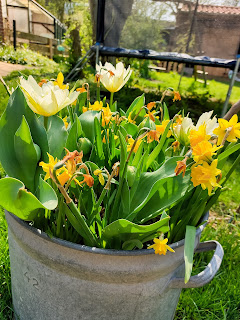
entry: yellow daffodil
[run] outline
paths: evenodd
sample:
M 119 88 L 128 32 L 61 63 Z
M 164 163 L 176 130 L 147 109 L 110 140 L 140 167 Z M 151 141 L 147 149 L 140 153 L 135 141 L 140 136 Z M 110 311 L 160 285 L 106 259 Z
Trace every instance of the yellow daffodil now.
M 89 110 L 100 111 L 103 109 L 103 103 L 102 101 L 98 102 L 100 101 L 95 101 L 95 103 L 91 105 L 90 103 L 89 106 Z
M 96 169 L 93 173 L 94 175 L 98 176 L 99 182 L 102 184 L 100 185 L 104 185 L 105 181 L 103 175 L 102 176 L 102 171 L 100 169 Z
M 216 158 L 210 165 L 206 162 L 205 161 L 201 161 L 198 163 L 192 166 L 191 171 L 191 181 L 193 182 L 193 186 L 196 187 L 196 186 L 201 185 L 201 186 L 203 190 L 208 189 L 208 195 L 211 195 L 212 189 L 216 187 L 221 187 L 217 182 L 217 175 L 218 177 L 221 173 L 221 169 L 217 169 L 217 165 L 218 161 Z
M 170 120 L 163 120 L 161 124 L 162 125 L 156 125 L 156 131 L 160 133 L 161 136 L 164 132 Z M 167 137 L 170 137 L 171 136 L 172 132 L 170 129 L 167 134 Z
M 42 168 L 45 173 L 46 171 L 46 174 L 44 178 L 44 180 L 48 180 L 46 179 L 50 178 L 50 169 L 52 172 L 54 167 L 58 161 L 58 160 L 56 157 L 54 160 L 54 157 L 48 153 L 46 154 L 48 154 L 49 162 L 50 163 L 46 163 L 42 161 L 39 164 Z
M 155 243 L 147 248 L 149 249 L 153 248 L 155 252 L 155 254 L 164 255 L 166 255 L 167 251 L 168 250 L 172 252 L 175 252 L 171 247 L 167 245 L 168 239 L 166 238 L 163 240 L 162 240 L 159 238 L 154 238 L 153 241 Z
M 94 183 L 94 178 L 89 174 L 83 174 L 84 179 L 80 182 L 79 181 L 79 185 L 81 185 L 85 183 L 90 187 L 92 187 Z
M 173 91 L 174 96 L 173 101 L 174 102 L 178 100 L 180 101 L 181 99 L 180 93 L 177 91 Z
M 80 93 L 87 92 L 87 90 L 83 87 L 79 88 L 77 88 L 76 91 Z
M 192 154 L 195 162 L 199 162 L 201 160 L 209 162 L 211 161 L 213 155 L 216 155 L 216 152 L 214 152 L 220 148 L 215 145 L 214 146 L 208 141 L 205 140 L 200 142 L 192 148 Z
M 32 111 L 36 113 L 47 117 L 55 114 L 59 111 L 67 106 L 72 104 L 77 98 L 79 94 L 78 92 L 74 92 L 70 93 L 68 89 L 61 89 L 58 85 L 54 85 L 53 81 L 48 81 L 47 83 L 43 83 L 40 87 L 31 75 L 26 81 L 22 76 L 20 79 L 20 85 L 28 104 Z
M 135 121 L 131 118 L 132 112 L 130 112 L 128 118 L 128 122 L 131 123 L 135 124 L 137 122 Z
M 128 138 L 127 143 L 128 141 L 127 148 L 127 152 L 130 152 L 135 141 L 133 138 Z M 134 153 L 136 153 L 142 141 L 142 139 L 138 139 L 135 146 L 133 150 Z
M 67 116 L 66 116 L 62 119 L 64 123 L 66 130 L 68 127 Z
M 109 91 L 113 93 L 118 91 L 123 87 L 130 77 L 132 72 L 129 65 L 128 69 L 125 69 L 124 66 L 122 62 L 120 62 L 116 64 L 116 68 L 110 63 L 106 62 L 104 66 L 103 67 L 100 61 L 100 65 L 97 65 L 96 68 L 97 71 L 100 76 L 100 80 L 104 87 Z
M 65 89 L 69 89 L 69 86 L 68 85 L 64 85 L 63 82 L 64 81 L 64 77 L 62 73 L 63 72 L 60 72 L 57 77 L 56 81 L 53 82 L 53 84 L 59 87 L 59 88 L 64 90 Z
M 239 139 L 240 137 L 240 123 L 238 123 L 238 117 L 235 113 L 235 115 L 233 115 L 231 119 L 228 121 L 224 119 L 218 119 L 219 127 L 218 127 L 212 132 L 218 136 L 218 140 L 217 144 L 220 145 L 221 145 L 224 138 L 227 132 L 227 128 L 229 131 L 229 133 L 226 139 L 226 141 L 231 142 L 236 142 L 238 137 Z
M 218 128 L 217 120 L 215 116 L 212 118 L 213 111 L 208 111 L 210 112 L 206 112 L 201 115 L 198 120 L 195 129 L 197 130 L 203 125 L 205 126 L 206 134 L 211 136 L 212 134 L 213 136 L 213 131 L 217 126 Z
M 102 108 L 102 126 L 104 126 L 108 125 L 110 121 L 112 118 L 113 113 L 110 109 L 108 104 L 107 103 L 107 107 Z
M 206 126 L 207 125 L 203 124 L 202 125 L 201 124 L 197 130 L 193 129 L 190 132 L 190 144 L 192 148 L 198 144 L 199 143 L 203 141 L 208 141 L 211 137 L 211 135 L 208 135 L 206 132 Z

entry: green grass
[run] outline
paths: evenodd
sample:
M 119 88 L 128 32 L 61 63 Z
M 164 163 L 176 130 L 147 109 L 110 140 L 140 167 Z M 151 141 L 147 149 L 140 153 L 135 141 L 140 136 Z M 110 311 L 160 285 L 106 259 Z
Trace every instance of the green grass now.
M 187 289 L 182 291 L 175 318 L 175 320 L 215 320 L 222 319 L 231 320 L 240 320 L 240 277 L 239 279 L 240 268 L 239 264 L 240 258 L 239 242 L 240 228 L 239 204 L 240 204 L 239 180 L 240 167 L 232 175 L 227 184 L 227 190 L 221 194 L 218 202 L 213 208 L 213 212 L 210 217 L 210 222 L 203 232 L 202 241 L 207 240 L 218 240 L 223 246 L 225 253 L 223 261 L 219 271 L 213 281 L 202 288 L 194 289 Z M 3 210 L 0 210 L 0 316 L 0 320 L 4 320 L 11 319 L 12 313 L 12 309 L 10 287 L 10 270 L 7 239 L 7 228 Z M 147 102 L 155 100 L 160 97 L 159 82 L 161 91 L 168 86 L 176 87 L 177 80 L 171 83 L 171 79 L 177 78 L 174 74 L 161 74 L 155 75 L 158 80 L 152 81 L 140 78 L 137 85 L 139 88 L 132 89 L 126 88 L 115 94 L 116 99 L 123 102 L 121 107 L 128 106 L 135 96 L 139 96 L 144 88 Z M 225 92 L 217 97 L 217 92 L 227 89 L 226 83 L 213 81 L 209 87 L 212 91 L 207 94 L 204 90 L 201 94 L 202 89 L 198 83 L 193 91 L 189 83 L 193 81 L 191 78 L 184 79 L 182 88 L 188 90 L 183 94 L 186 106 L 191 101 L 199 113 L 204 111 L 207 105 L 203 102 L 209 103 L 209 108 L 218 104 L 214 98 L 220 99 L 219 106 L 225 96 Z M 198 254 L 195 259 L 194 274 L 201 272 L 205 268 L 213 253 Z M 41 70 L 35 69 L 32 71 L 27 70 L 25 74 L 34 74 L 38 81 L 42 78 L 56 77 L 57 69 L 51 70 L 46 68 Z M 2 85 L 0 83 L 0 115 L 5 107 L 8 98 Z M 16 87 L 18 73 L 14 73 L 5 79 L 10 87 Z M 225 170 L 229 169 L 234 159 L 229 159 L 225 166 Z M 171 98 L 169 98 L 170 111 L 175 112 L 172 106 Z M 213 97 L 209 97 L 214 91 L 216 95 Z M 176 106 L 181 110 L 182 103 Z M 190 89 L 186 89 L 187 85 Z

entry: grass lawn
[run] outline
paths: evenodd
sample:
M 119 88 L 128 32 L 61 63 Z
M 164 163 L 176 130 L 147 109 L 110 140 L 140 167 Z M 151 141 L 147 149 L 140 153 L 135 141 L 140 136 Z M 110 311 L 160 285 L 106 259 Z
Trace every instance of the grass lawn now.
M 239 248 L 240 242 L 240 219 L 239 210 L 240 201 L 239 182 L 240 167 L 233 174 L 227 184 L 227 190 L 221 194 L 218 202 L 212 209 L 208 226 L 204 230 L 202 236 L 202 241 L 207 240 L 217 240 L 222 244 L 225 253 L 222 265 L 214 280 L 203 288 L 183 290 L 179 302 L 176 315 L 174 320 L 215 320 L 217 319 L 240 320 L 240 280 L 239 276 L 240 270 L 240 252 Z M 0 316 L 0 320 L 4 320 L 11 319 L 12 311 L 10 285 L 10 271 L 7 238 L 7 228 L 3 210 L 0 209 Z M 146 93 L 146 98 L 148 102 L 160 95 L 159 88 L 164 90 L 168 85 L 176 88 L 177 76 L 173 74 L 157 74 L 153 72 L 151 76 L 155 81 L 139 78 L 136 84 L 139 88 L 132 90 L 130 96 L 126 96 L 127 88 L 122 90 L 116 94 L 116 99 L 121 100 L 121 97 L 125 97 L 123 104 L 128 105 L 134 98 L 133 92 L 139 95 L 144 86 Z M 192 79 L 188 78 L 184 78 L 182 90 L 186 90 L 183 95 L 188 102 L 191 96 L 195 95 L 194 101 L 207 96 L 207 100 L 211 99 L 211 103 L 224 100 L 227 89 L 227 85 L 222 82 L 211 81 L 208 88 L 204 89 L 195 84 L 191 85 Z M 197 254 L 195 258 L 194 275 L 202 271 L 210 260 L 213 252 Z M 42 70 L 37 69 L 29 73 L 34 73 L 38 79 L 46 77 L 56 77 L 56 70 L 46 70 L 46 68 Z M 6 105 L 8 98 L 1 83 L 0 86 L 0 115 Z M 10 87 L 15 87 L 17 83 L 16 75 L 11 75 L 5 79 Z M 229 159 L 225 167 L 225 171 L 229 168 L 234 159 Z M 240 94 L 240 86 L 233 89 L 236 90 L 236 101 Z M 176 83 L 171 83 L 169 79 L 175 79 Z M 208 92 L 203 91 L 201 94 L 200 90 L 208 90 Z M 152 90 L 150 86 L 155 86 Z M 192 91 L 193 86 L 196 88 Z

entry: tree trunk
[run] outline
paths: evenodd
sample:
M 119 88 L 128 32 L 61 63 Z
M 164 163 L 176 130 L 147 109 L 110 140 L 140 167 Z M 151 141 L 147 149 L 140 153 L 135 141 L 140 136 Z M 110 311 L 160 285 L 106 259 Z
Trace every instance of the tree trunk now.
M 104 45 L 114 47 L 118 47 L 121 35 L 122 30 L 128 17 L 131 13 L 134 0 L 107 0 L 105 7 L 105 17 L 104 22 L 105 32 L 104 41 Z M 93 29 L 93 34 L 95 39 L 96 33 L 97 11 L 97 0 L 89 0 Z

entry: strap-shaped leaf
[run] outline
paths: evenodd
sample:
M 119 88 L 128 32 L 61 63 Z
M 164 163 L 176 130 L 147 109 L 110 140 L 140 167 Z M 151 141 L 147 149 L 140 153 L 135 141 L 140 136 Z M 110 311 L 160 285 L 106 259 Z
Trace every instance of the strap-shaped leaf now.
M 56 157 L 59 159 L 61 159 L 63 155 L 64 148 L 66 145 L 67 138 L 68 136 L 67 131 L 65 127 L 65 125 L 63 121 L 59 116 L 55 115 L 54 115 L 48 118 L 48 128 L 47 132 L 49 147 L 49 152 L 54 158 Z
M 132 136 L 134 138 L 135 138 L 137 134 L 139 129 L 138 126 L 132 123 L 128 123 L 128 122 L 123 125 L 123 126 L 126 130 L 128 134 Z
M 184 248 L 184 252 L 185 268 L 185 282 L 186 284 L 189 280 L 191 275 L 193 263 L 194 248 L 196 233 L 196 228 L 192 226 L 188 226 L 187 224 L 186 228 L 186 232 Z
M 79 119 L 75 113 L 75 115 L 74 122 L 71 127 L 67 140 L 66 144 L 66 148 L 70 151 L 73 151 L 77 149 L 78 145 L 78 139 L 82 134 L 83 133 L 81 124 Z
M 96 143 L 96 148 L 97 154 L 100 160 L 102 160 L 104 159 L 103 144 L 101 136 L 101 129 L 100 124 L 98 118 L 95 117 L 94 120 L 95 139 Z M 107 138 L 106 140 L 106 144 L 108 144 Z
M 30 221 L 35 219 L 39 213 L 39 209 L 47 209 L 51 210 L 55 209 L 58 203 L 58 199 L 56 194 L 49 184 L 40 178 L 39 183 L 38 195 L 39 199 L 26 189 L 22 182 L 14 178 L 7 177 L 0 180 L 0 191 L 1 189 L 0 197 L 0 205 L 17 216 L 21 219 L 25 220 Z
M 120 156 L 120 170 L 119 172 L 121 178 L 124 172 L 124 169 L 126 165 L 127 155 L 127 144 L 125 139 L 123 135 L 120 131 L 119 129 L 118 134 L 120 141 L 120 148 L 121 146 L 120 153 L 121 151 Z
M 24 116 L 23 116 L 21 125 L 16 132 L 14 138 L 14 148 L 15 152 L 19 165 L 19 177 L 22 176 L 22 179 L 21 179 L 28 189 L 34 192 L 34 181 L 37 164 L 39 160 L 36 150 L 33 143 L 29 127 Z
M 142 95 L 136 98 L 132 103 L 128 109 L 126 113 L 127 118 L 128 117 L 130 113 L 131 112 L 137 114 L 140 109 L 145 105 L 145 96 L 143 93 Z M 144 109 L 143 112 L 144 113 L 145 113 Z
M 149 156 L 148 161 L 147 159 L 146 169 L 150 168 L 149 167 L 152 163 L 157 157 L 161 151 L 163 147 L 167 137 L 167 135 L 169 131 L 170 126 L 172 122 L 170 120 L 166 127 L 159 143 L 155 149 L 153 150 Z
M 107 226 L 102 230 L 102 239 L 106 241 L 108 246 L 112 246 L 116 249 L 121 249 L 121 243 L 127 241 L 134 239 L 142 241 L 152 235 L 152 239 L 153 238 L 161 233 L 166 233 L 169 229 L 168 223 L 170 218 L 171 217 L 167 217 L 154 223 L 149 225 L 139 225 L 131 222 L 125 219 L 120 219 L 113 222 Z M 116 246 L 120 244 L 120 247 L 116 248 Z

